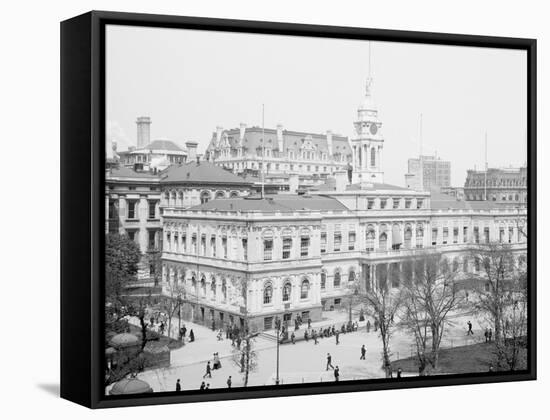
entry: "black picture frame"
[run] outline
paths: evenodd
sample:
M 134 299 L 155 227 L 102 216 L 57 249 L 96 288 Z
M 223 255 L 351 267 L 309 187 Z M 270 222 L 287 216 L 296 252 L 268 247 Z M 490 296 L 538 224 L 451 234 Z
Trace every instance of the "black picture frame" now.
M 61 397 L 91 408 L 97 408 L 300 395 L 487 383 L 532 380 L 536 379 L 536 129 L 536 39 L 526 39 L 329 26 L 158 15 L 93 11 L 61 22 Z M 105 27 L 109 24 L 190 29 L 348 39 L 515 49 L 526 50 L 527 64 L 528 243 L 529 312 L 528 321 L 528 370 L 516 373 L 495 373 L 439 376 L 416 378 L 363 380 L 344 382 L 251 387 L 244 389 L 218 389 L 205 393 L 190 391 L 179 394 L 167 392 L 129 396 L 105 396 L 102 382 L 104 349 L 103 317 L 104 231 L 105 216 L 104 195 L 105 117 Z

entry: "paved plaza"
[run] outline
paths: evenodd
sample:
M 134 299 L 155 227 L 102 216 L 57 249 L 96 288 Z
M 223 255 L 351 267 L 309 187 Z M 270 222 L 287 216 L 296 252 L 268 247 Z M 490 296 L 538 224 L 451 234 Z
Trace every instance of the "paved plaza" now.
M 338 346 L 334 337 L 319 339 L 316 346 L 311 338 L 308 342 L 301 340 L 294 344 L 286 343 L 279 346 L 279 376 L 280 384 L 334 381 L 333 369 L 326 370 L 327 353 L 331 353 L 333 366 L 339 366 L 341 380 L 384 378 L 382 366 L 382 345 L 378 332 L 366 332 L 365 322 L 360 322 L 358 331 L 340 335 Z M 149 383 L 155 392 L 175 390 L 175 382 L 180 379 L 183 390 L 198 389 L 203 381 L 210 384 L 210 388 L 225 388 L 228 376 L 232 377 L 233 388 L 243 386 L 243 376 L 231 358 L 234 348 L 229 339 L 217 340 L 217 333 L 201 325 L 185 322 L 188 331 L 193 328 L 196 340 L 191 343 L 187 340 L 184 346 L 171 352 L 171 367 L 142 372 L 139 377 Z M 470 314 L 455 314 L 449 318 L 441 348 L 467 345 L 482 341 L 485 323 Z M 254 339 L 254 349 L 257 355 L 257 368 L 249 375 L 249 386 L 274 384 L 276 375 L 276 342 L 261 335 Z M 413 338 L 403 327 L 397 326 L 390 343 L 393 361 L 414 355 Z M 312 324 L 313 328 L 334 323 L 339 324 L 346 321 L 347 315 L 343 312 L 335 311 L 326 313 L 323 320 Z M 220 370 L 212 370 L 212 377 L 203 378 L 207 361 L 212 362 L 214 352 L 219 354 L 222 366 Z M 466 323 L 469 319 L 472 323 L 475 334 L 471 336 L 466 335 Z M 360 349 L 363 344 L 367 349 L 366 360 L 360 360 Z M 173 323 L 173 336 L 175 338 L 178 324 L 177 319 Z M 295 334 L 302 339 L 305 325 Z

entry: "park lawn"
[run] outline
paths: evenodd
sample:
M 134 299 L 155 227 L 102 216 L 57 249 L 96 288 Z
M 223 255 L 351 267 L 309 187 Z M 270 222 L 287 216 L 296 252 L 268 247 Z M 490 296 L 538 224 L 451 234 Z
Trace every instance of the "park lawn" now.
M 486 343 L 486 342 L 457 347 L 443 349 L 440 351 L 438 372 L 431 373 L 442 373 L 451 374 L 488 372 L 490 364 L 495 364 L 495 347 L 494 343 Z M 418 373 L 418 364 L 415 356 L 394 361 L 391 364 L 393 372 L 400 367 L 405 372 Z

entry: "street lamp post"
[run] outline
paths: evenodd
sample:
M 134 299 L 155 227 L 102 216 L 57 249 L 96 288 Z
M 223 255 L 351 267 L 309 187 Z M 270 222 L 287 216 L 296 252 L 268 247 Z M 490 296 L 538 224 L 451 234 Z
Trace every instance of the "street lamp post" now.
M 351 326 L 352 320 L 352 308 L 354 300 L 354 296 L 357 296 L 359 292 L 357 286 L 354 291 L 353 295 L 350 296 L 349 305 L 349 322 Z
M 275 384 L 279 386 L 279 354 L 280 330 L 281 322 L 279 318 L 280 317 L 276 317 L 275 322 L 277 331 L 276 336 L 277 345 L 276 374 L 276 379 Z
M 177 298 L 178 306 L 178 334 L 180 334 L 181 328 L 181 314 L 182 298 L 180 293 Z

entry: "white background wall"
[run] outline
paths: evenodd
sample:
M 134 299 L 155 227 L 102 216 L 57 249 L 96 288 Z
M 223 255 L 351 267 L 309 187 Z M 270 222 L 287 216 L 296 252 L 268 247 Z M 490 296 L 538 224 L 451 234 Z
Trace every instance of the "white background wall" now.
M 4 285 L 0 307 L 4 322 L 0 376 L 2 403 L 1 409 L 3 418 L 152 418 L 258 418 L 280 418 L 282 412 L 319 418 L 337 418 L 345 415 L 355 418 L 386 418 L 423 419 L 441 416 L 448 420 L 468 417 L 513 418 L 543 418 L 549 392 L 548 334 L 545 328 L 550 316 L 549 305 L 541 305 L 548 296 L 543 244 L 539 242 L 539 382 L 423 389 L 214 403 L 202 404 L 149 407 L 92 412 L 57 398 L 59 375 L 59 249 L 59 21 L 93 9 L 220 17 L 367 27 L 538 38 L 539 186 L 550 173 L 542 168 L 546 150 L 544 140 L 548 134 L 548 88 L 550 27 L 547 22 L 549 14 L 544 1 L 477 1 L 465 0 L 458 2 L 426 1 L 312 1 L 282 0 L 266 2 L 237 0 L 227 1 L 119 1 L 8 1 L 2 4 L 0 87 L 1 120 L 2 221 L 2 281 Z M 548 201 L 541 187 L 539 193 L 539 239 L 550 234 L 543 210 Z

